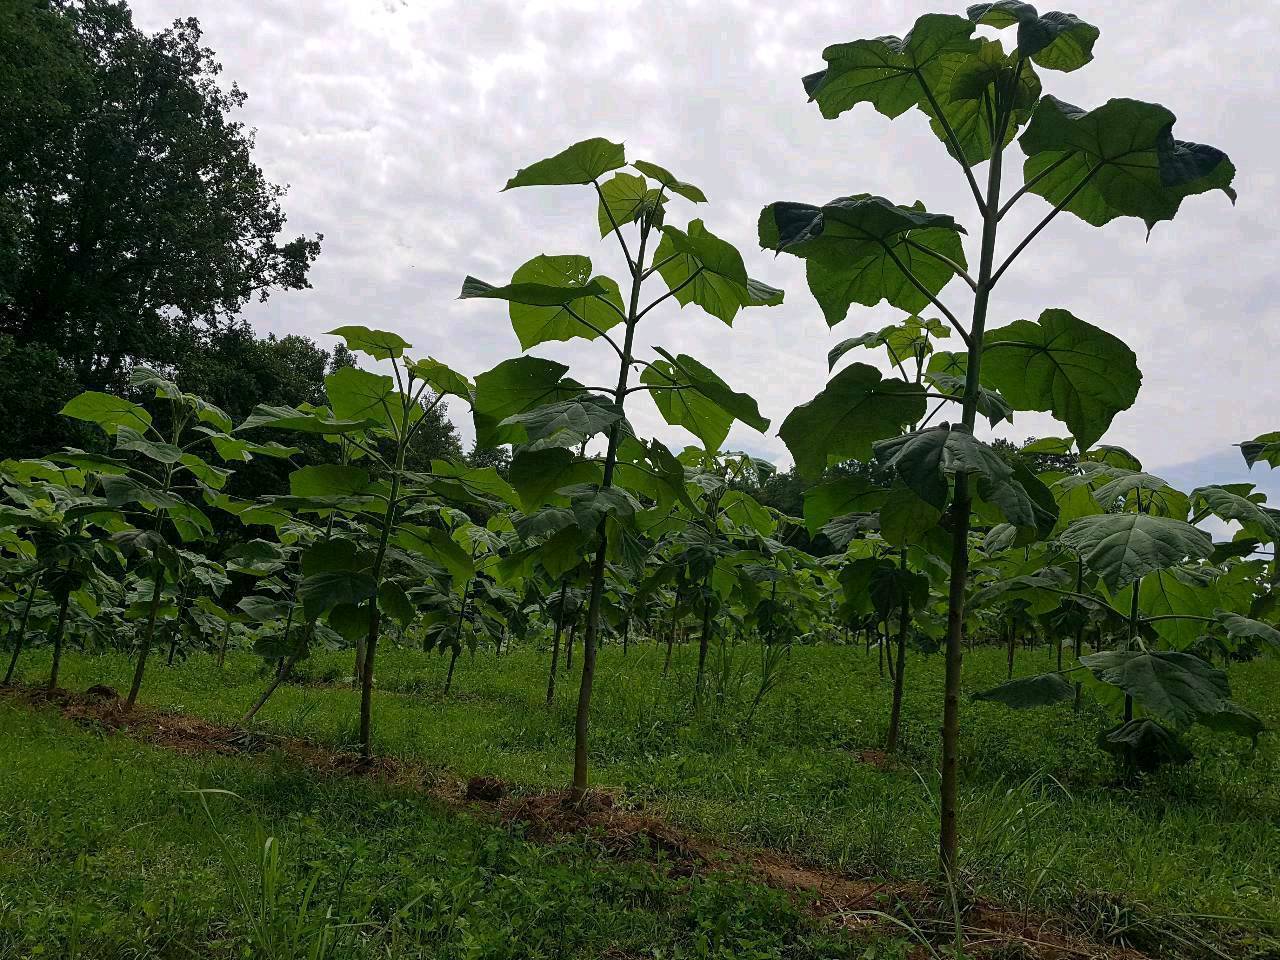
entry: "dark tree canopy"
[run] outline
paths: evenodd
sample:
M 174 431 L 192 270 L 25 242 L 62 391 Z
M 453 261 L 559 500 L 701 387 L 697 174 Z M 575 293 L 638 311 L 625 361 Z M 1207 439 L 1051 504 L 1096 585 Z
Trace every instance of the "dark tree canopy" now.
M 0 440 L 12 455 L 48 444 L 57 406 L 80 389 L 121 389 L 130 366 L 142 363 L 165 369 L 201 368 L 194 353 L 212 342 L 223 355 L 233 346 L 218 340 L 243 325 L 237 314 L 251 298 L 265 300 L 273 289 L 306 289 L 308 269 L 318 253 L 320 237 L 284 237 L 283 187 L 269 182 L 251 156 L 254 135 L 231 117 L 246 97 L 235 85 L 219 86 L 220 65 L 205 46 L 196 19 L 182 20 L 152 36 L 135 27 L 126 4 L 112 0 L 27 0 L 0 4 L 0 227 L 0 370 L 6 385 Z M 22 407 L 10 406 L 9 390 L 29 397 Z

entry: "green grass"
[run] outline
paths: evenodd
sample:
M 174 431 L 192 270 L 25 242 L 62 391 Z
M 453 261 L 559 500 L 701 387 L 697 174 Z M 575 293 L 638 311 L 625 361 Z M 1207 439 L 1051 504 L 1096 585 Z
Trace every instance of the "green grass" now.
M 313 778 L 286 762 L 178 755 L 122 737 L 99 738 L 59 718 L 0 702 L 4 775 L 0 782 L 0 912 L 0 957 L 155 958 L 255 957 L 276 960 L 363 957 L 533 958 L 662 957 L 832 958 L 904 956 L 900 943 L 856 943 L 821 930 L 783 895 L 723 874 L 680 879 L 652 862 L 606 859 L 588 838 L 556 845 L 534 844 L 498 827 L 442 809 L 419 796 L 350 779 Z M 198 789 L 235 792 L 195 794 Z
M 1274 735 L 1266 734 L 1255 752 L 1245 740 L 1194 734 L 1195 764 L 1136 784 L 1118 785 L 1112 761 L 1093 744 L 1109 715 L 1095 703 L 1074 714 L 1068 705 L 1020 713 L 966 701 L 963 708 L 962 829 L 964 883 L 971 892 L 1009 906 L 1066 913 L 1094 932 L 1169 951 L 1211 935 L 1245 953 L 1250 935 L 1268 943 L 1280 910 L 1280 756 Z M 910 657 L 901 764 L 885 770 L 859 755 L 882 744 L 891 687 L 878 676 L 876 660 L 855 648 L 797 648 L 785 678 L 748 723 L 745 714 L 756 687 L 757 652 L 739 647 L 716 667 L 724 699 L 695 711 L 690 693 L 693 650 L 679 650 L 669 678 L 661 677 L 661 650 L 641 645 L 624 658 L 614 646 L 603 650 L 594 708 L 593 781 L 682 824 L 734 843 L 770 847 L 867 876 L 926 881 L 935 870 L 934 768 L 941 697 L 941 658 Z M 557 705 L 544 708 L 546 653 L 527 649 L 496 659 L 490 652 L 461 658 L 451 696 L 440 695 L 447 660 L 388 645 L 380 654 L 374 732 L 378 750 L 461 776 L 490 773 L 525 788 L 561 787 L 569 780 L 576 678 L 561 677 Z M 355 740 L 356 694 L 341 683 L 350 671 L 351 653 L 318 655 L 305 665 L 305 676 L 330 685 L 288 684 L 260 715 L 262 728 L 344 746 Z M 143 702 L 234 723 L 264 684 L 261 662 L 240 652 L 220 675 L 211 658 L 200 654 L 169 670 L 157 663 L 144 686 Z M 1280 728 L 1280 663 L 1264 660 L 1231 668 L 1236 699 Z M 123 689 L 131 666 L 123 655 L 69 656 L 63 684 L 77 690 L 102 681 Z M 1004 679 L 1003 651 L 986 648 L 966 658 L 966 685 L 973 691 Z M 1047 667 L 1048 651 L 1019 651 L 1020 675 Z M 37 679 L 44 664 L 33 656 L 25 674 Z

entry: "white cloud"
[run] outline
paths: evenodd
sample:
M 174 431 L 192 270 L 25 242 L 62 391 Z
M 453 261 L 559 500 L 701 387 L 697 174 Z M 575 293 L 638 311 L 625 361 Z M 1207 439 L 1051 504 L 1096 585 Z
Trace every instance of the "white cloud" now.
M 671 220 L 703 215 L 710 228 L 740 246 L 752 274 L 787 289 L 786 306 L 743 312 L 732 331 L 693 308 L 655 311 L 639 339 L 692 353 L 756 398 L 775 424 L 823 385 L 826 351 L 837 341 L 892 318 L 890 310 L 852 310 L 849 320 L 829 332 L 805 287 L 802 264 L 756 251 L 755 220 L 761 205 L 776 199 L 818 201 L 865 190 L 953 214 L 976 225 L 964 180 L 917 113 L 890 122 L 865 106 L 828 123 L 805 100 L 798 78 L 817 67 L 826 43 L 903 31 L 929 6 L 916 2 L 759 4 L 739 0 L 522 3 L 515 0 L 132 0 L 139 25 L 156 30 L 178 16 L 197 15 L 229 78 L 250 93 L 243 120 L 258 131 L 257 159 L 271 178 L 289 184 L 290 229 L 327 235 L 310 291 L 277 296 L 249 314 L 259 328 L 316 336 L 341 323 L 358 322 L 399 330 L 421 350 L 474 374 L 519 351 L 501 305 L 454 300 L 465 273 L 500 280 L 535 253 L 586 252 L 616 274 L 617 256 L 596 237 L 593 195 L 587 188 L 497 192 L 513 170 L 589 135 L 625 140 L 630 157 L 652 159 L 707 190 L 707 207 L 670 210 Z M 1220 194 L 1188 200 L 1179 221 L 1159 226 L 1148 242 L 1142 224 L 1125 220 L 1099 231 L 1064 216 L 1022 257 L 995 294 L 993 324 L 1036 315 L 1045 307 L 1064 307 L 1128 340 L 1146 376 L 1137 405 L 1117 418 L 1106 440 L 1131 448 L 1153 468 L 1196 460 L 1276 426 L 1273 409 L 1280 394 L 1271 364 L 1280 340 L 1272 266 L 1277 200 L 1271 116 L 1277 73 L 1272 40 L 1280 26 L 1280 8 L 1261 4 L 1246 17 L 1184 0 L 1146 3 L 1140 20 L 1103 0 L 1086 0 L 1068 7 L 1103 29 L 1095 63 L 1072 75 L 1046 74 L 1046 89 L 1086 107 L 1120 95 L 1163 102 L 1180 116 L 1175 134 L 1226 148 L 1239 168 L 1240 205 L 1233 209 Z M 540 346 L 535 352 L 570 362 L 583 382 L 612 383 L 607 346 Z M 685 442 L 642 399 L 632 415 L 638 430 Z M 782 442 L 736 427 L 729 441 L 787 461 Z M 1046 417 L 1020 415 L 1012 436 L 1065 432 Z M 1017 236 L 1045 213 L 1042 201 L 1029 197 L 1010 220 Z M 958 283 L 943 298 L 968 306 Z

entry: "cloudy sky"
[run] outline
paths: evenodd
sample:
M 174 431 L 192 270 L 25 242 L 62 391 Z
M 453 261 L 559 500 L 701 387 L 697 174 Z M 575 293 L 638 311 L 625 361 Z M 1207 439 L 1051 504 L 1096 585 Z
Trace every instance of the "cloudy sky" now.
M 962 175 L 917 112 L 890 122 L 865 105 L 830 122 L 805 100 L 798 78 L 819 67 L 826 44 L 907 30 L 920 12 L 949 9 L 905 0 L 750 2 L 743 0 L 551 0 L 131 0 L 140 26 L 157 30 L 179 15 L 198 17 L 229 78 L 250 94 L 242 119 L 257 130 L 257 159 L 270 178 L 291 185 L 286 204 L 291 230 L 326 235 L 309 291 L 279 295 L 250 314 L 260 331 L 304 333 L 326 343 L 325 331 L 346 322 L 388 328 L 471 376 L 520 351 L 502 304 L 454 299 L 466 273 L 500 283 L 534 254 L 587 253 L 598 271 L 621 276 L 621 262 L 609 241 L 599 240 L 593 191 L 572 187 L 497 192 L 515 169 L 593 135 L 626 142 L 628 158 L 655 161 L 706 190 L 710 204 L 671 203 L 667 219 L 680 225 L 696 215 L 742 250 L 750 273 L 788 291 L 785 306 L 741 313 L 732 330 L 693 307 L 654 310 L 637 342 L 669 346 L 704 360 L 735 387 L 752 393 L 775 425 L 768 436 L 735 425 L 729 444 L 789 463 L 776 429 L 792 406 L 810 399 L 826 380 L 826 351 L 839 340 L 896 319 L 893 310 L 853 308 L 847 321 L 829 331 L 805 286 L 802 263 L 757 250 L 754 223 L 762 205 L 780 199 L 819 202 L 866 191 L 955 215 L 975 232 L 976 218 Z M 1117 221 L 1100 231 L 1063 215 L 1021 257 L 994 294 L 992 326 L 1060 307 L 1125 339 L 1137 353 L 1145 380 L 1136 406 L 1118 417 L 1107 437 L 1184 485 L 1249 478 L 1231 444 L 1280 427 L 1276 257 L 1276 37 L 1280 30 L 1280 4 L 1207 5 L 1189 0 L 1152 0 L 1128 11 L 1110 0 L 1080 0 L 1068 9 L 1102 28 L 1093 65 L 1069 75 L 1042 71 L 1047 92 L 1088 108 L 1120 95 L 1164 103 L 1178 115 L 1175 136 L 1221 146 L 1239 167 L 1237 207 L 1220 193 L 1189 199 L 1177 221 L 1159 225 L 1148 241 L 1138 220 Z M 568 362 L 583 383 L 612 383 L 608 347 L 542 344 L 533 352 Z M 631 415 L 639 431 L 682 445 L 689 436 L 665 425 L 643 397 Z M 1048 210 L 1039 198 L 1028 196 L 1010 218 L 1006 250 Z M 1062 434 L 1048 417 L 1019 414 L 1011 436 Z M 957 280 L 942 295 L 957 313 L 968 312 L 968 291 Z M 456 410 L 461 432 L 472 435 L 464 411 Z

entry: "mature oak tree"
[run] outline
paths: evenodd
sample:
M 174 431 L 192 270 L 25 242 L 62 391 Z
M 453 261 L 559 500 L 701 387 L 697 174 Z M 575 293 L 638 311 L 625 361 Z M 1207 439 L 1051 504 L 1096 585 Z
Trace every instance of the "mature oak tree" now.
M 241 323 L 236 315 L 251 298 L 265 300 L 273 289 L 306 289 L 308 269 L 318 253 L 320 237 L 284 238 L 283 187 L 269 182 L 252 158 L 253 133 L 231 117 L 246 99 L 239 87 L 219 84 L 220 65 L 204 45 L 196 19 L 181 20 L 152 36 L 135 27 L 126 4 L 112 0 L 9 0 L 0 6 L 0 188 L 0 377 L 7 387 L 0 394 L 0 442 L 8 454 L 32 452 L 67 438 L 54 414 L 63 401 L 81 389 L 121 390 L 134 364 L 179 370 L 214 337 Z

